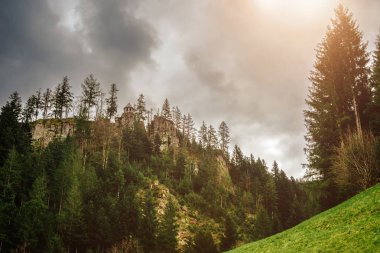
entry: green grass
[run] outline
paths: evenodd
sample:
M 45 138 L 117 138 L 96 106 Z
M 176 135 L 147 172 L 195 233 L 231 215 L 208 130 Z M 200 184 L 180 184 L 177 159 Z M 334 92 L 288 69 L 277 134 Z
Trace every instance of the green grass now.
M 357 195 L 337 206 L 313 217 L 292 228 L 267 238 L 244 245 L 229 252 L 232 253 L 261 252 L 380 252 L 380 184 L 377 185 Z

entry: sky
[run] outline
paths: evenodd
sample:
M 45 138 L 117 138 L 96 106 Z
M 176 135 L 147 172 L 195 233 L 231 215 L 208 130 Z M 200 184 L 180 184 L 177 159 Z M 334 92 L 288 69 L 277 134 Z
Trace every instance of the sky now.
M 304 136 L 306 132 L 303 115 L 309 82 L 308 77 L 315 59 L 315 49 L 323 38 L 337 5 L 341 3 L 352 12 L 363 34 L 364 41 L 368 41 L 368 50 L 373 52 L 375 39 L 380 30 L 380 1 L 374 0 L 197 0 L 189 1 L 166 0 L 34 0 L 2 0 L 0 10 L 0 106 L 4 105 L 12 91 L 19 91 L 24 101 L 38 89 L 54 88 L 67 75 L 76 95 L 80 95 L 82 81 L 92 72 L 106 91 L 112 82 L 119 86 L 119 110 L 129 102 L 134 103 L 142 92 L 149 108 L 160 108 L 167 97 L 171 105 L 177 105 L 183 113 L 191 113 L 198 127 L 203 121 L 217 128 L 222 120 L 229 126 L 231 134 L 231 145 L 238 144 L 246 155 L 252 154 L 265 160 L 270 168 L 274 159 L 289 176 L 301 178 L 305 171 L 301 164 L 306 163 Z

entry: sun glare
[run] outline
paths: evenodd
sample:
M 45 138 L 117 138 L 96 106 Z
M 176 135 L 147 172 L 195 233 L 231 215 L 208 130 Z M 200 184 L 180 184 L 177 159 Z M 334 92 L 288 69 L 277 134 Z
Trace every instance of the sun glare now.
M 305 16 L 312 15 L 328 5 L 329 0 L 286 0 L 288 1 L 280 0 L 250 0 L 254 8 L 261 11 L 277 13 L 280 12 L 285 12 L 293 14 L 303 15 Z

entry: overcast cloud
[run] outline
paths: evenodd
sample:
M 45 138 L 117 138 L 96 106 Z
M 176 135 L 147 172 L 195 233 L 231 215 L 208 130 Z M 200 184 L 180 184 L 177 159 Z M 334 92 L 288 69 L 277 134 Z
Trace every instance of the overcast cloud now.
M 245 154 L 264 158 L 270 166 L 275 159 L 288 175 L 299 177 L 305 172 L 300 165 L 306 161 L 303 151 L 305 130 L 302 111 L 305 107 L 308 83 L 307 77 L 313 65 L 316 45 L 322 40 L 337 4 L 341 2 L 352 11 L 371 51 L 380 26 L 380 1 L 374 0 L 353 1 L 321 0 L 309 0 L 319 4 L 306 4 L 310 1 L 292 0 L 288 1 L 268 0 L 278 5 L 264 5 L 265 0 L 208 0 L 188 1 L 166 0 L 158 1 L 150 0 L 101 0 L 59 1 L 47 0 L 25 1 L 5 0 L 0 4 L 0 105 L 4 104 L 9 94 L 15 90 L 19 91 L 24 99 L 40 88 L 54 87 L 67 74 L 76 94 L 80 95 L 80 83 L 92 72 L 105 88 L 114 81 L 119 87 L 120 108 L 129 101 L 134 103 L 140 93 L 144 94 L 150 107 L 159 108 L 166 96 L 172 105 L 178 105 L 183 112 L 192 114 L 198 126 L 203 120 L 217 127 L 223 119 L 231 127 L 232 143 L 240 145 Z

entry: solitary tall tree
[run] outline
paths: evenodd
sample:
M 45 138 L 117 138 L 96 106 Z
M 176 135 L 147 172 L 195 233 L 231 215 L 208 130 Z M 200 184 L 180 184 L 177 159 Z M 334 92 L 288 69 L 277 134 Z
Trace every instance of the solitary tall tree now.
M 140 121 L 144 121 L 146 118 L 146 108 L 144 96 L 143 94 L 140 94 L 138 99 L 137 101 L 136 112 L 137 120 Z
M 52 97 L 52 92 L 50 88 L 47 88 L 45 92 L 42 95 L 42 102 L 41 100 L 42 105 L 43 115 L 43 119 L 46 119 L 48 115 L 48 111 L 49 111 L 51 107 Z
M 64 111 L 66 117 L 72 105 L 73 98 L 73 94 L 71 91 L 71 86 L 69 85 L 68 78 L 66 75 L 63 79 L 62 83 L 58 84 L 56 88 L 54 93 L 53 106 L 53 111 L 56 118 L 62 119 Z
M 207 127 L 204 121 L 203 121 L 199 131 L 198 132 L 198 137 L 199 143 L 200 143 L 202 147 L 206 147 L 208 143 Z
M 367 128 L 368 120 L 364 113 L 365 108 L 370 99 L 370 91 L 368 79 L 369 69 L 367 65 L 369 57 L 366 51 L 367 43 L 363 42 L 362 35 L 351 13 L 340 4 L 335 11 L 335 17 L 324 38 L 317 48 L 316 62 L 310 76 L 311 84 L 306 102 L 309 108 L 304 112 L 306 125 L 308 131 L 306 136 L 307 146 L 308 164 L 311 172 L 322 177 L 327 183 L 325 198 L 323 202 L 325 208 L 329 207 L 335 203 L 335 191 L 331 169 L 333 155 L 343 136 L 349 130 L 357 130 L 360 134 L 362 127 Z
M 68 77 L 66 75 L 63 79 L 61 87 L 61 94 L 60 94 L 62 101 L 62 106 L 64 110 L 66 119 L 68 116 L 68 112 L 71 110 L 72 106 L 73 98 L 73 94 L 71 91 L 71 87 L 68 81 L 69 81 Z
M 92 106 L 96 105 L 97 100 L 100 95 L 101 91 L 100 90 L 100 83 L 96 80 L 92 74 L 90 74 L 90 76 L 85 78 L 84 82 L 82 85 L 82 92 L 83 100 L 87 108 L 87 117 L 89 120 L 90 116 L 90 113 Z
M 207 137 L 208 147 L 214 148 L 217 147 L 218 143 L 218 140 L 215 128 L 211 125 L 209 125 L 207 132 Z
M 219 127 L 219 128 L 218 132 L 220 141 L 220 147 L 222 151 L 226 154 L 228 153 L 228 145 L 230 141 L 230 138 L 229 129 L 225 121 L 222 121 Z
M 106 100 L 107 106 L 107 115 L 109 119 L 110 119 L 115 116 L 115 115 L 117 112 L 117 94 L 118 90 L 116 84 L 114 83 L 112 83 L 109 92 L 109 96 Z
M 171 119 L 171 116 L 170 105 L 167 98 L 166 98 L 163 104 L 162 109 L 162 116 L 166 118 L 167 119 Z

